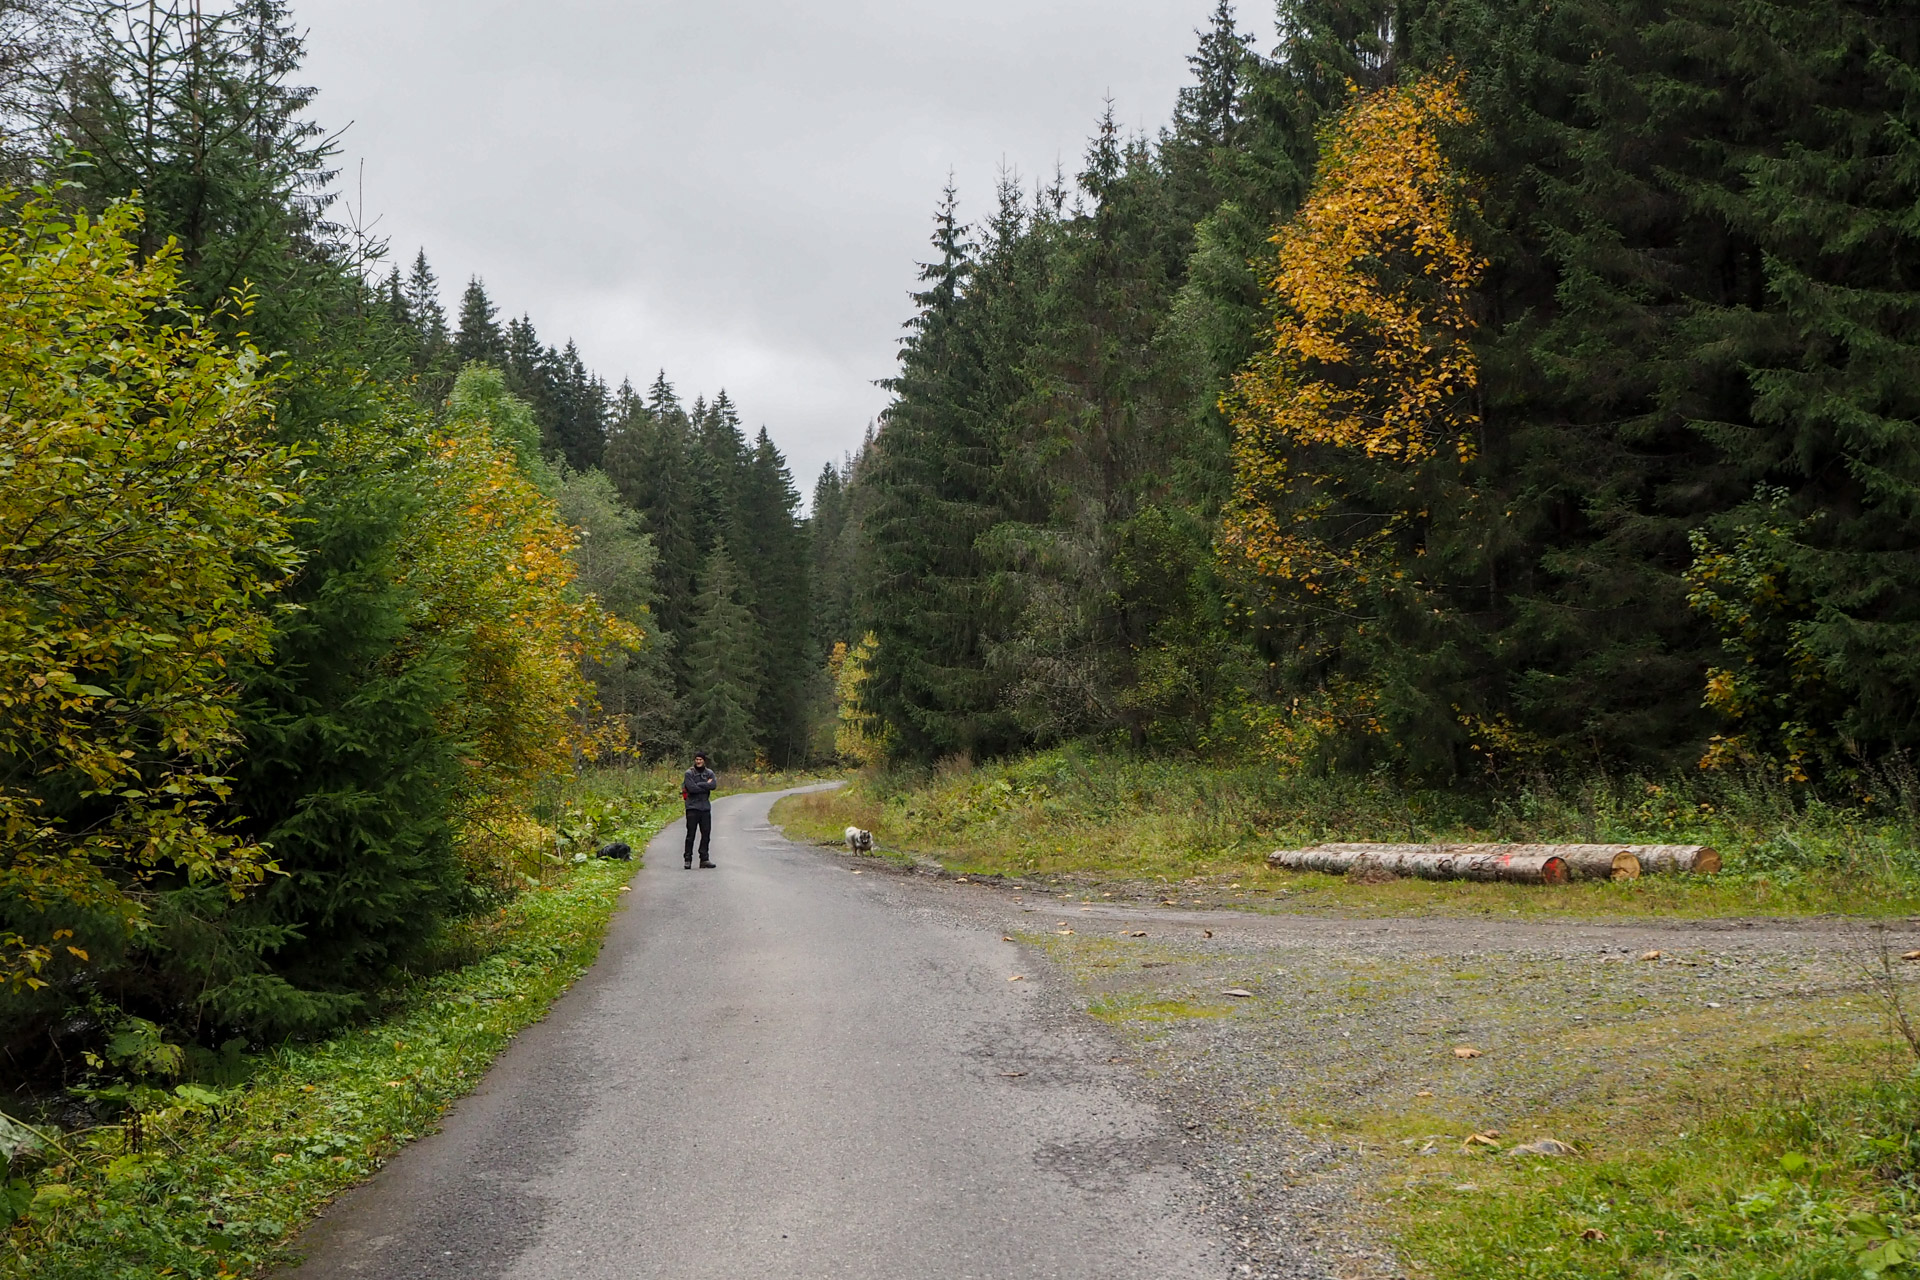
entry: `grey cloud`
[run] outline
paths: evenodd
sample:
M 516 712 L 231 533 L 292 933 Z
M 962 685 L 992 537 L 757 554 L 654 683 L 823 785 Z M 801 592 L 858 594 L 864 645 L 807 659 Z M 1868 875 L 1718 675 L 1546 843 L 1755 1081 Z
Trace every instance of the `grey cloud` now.
M 890 372 L 917 260 L 925 256 L 931 209 L 951 170 L 969 216 L 985 213 L 1002 163 L 1031 176 L 1063 163 L 1071 174 L 1109 94 L 1123 124 L 1155 129 L 1168 114 L 1211 0 L 979 0 L 964 6 L 912 0 L 718 0 L 709 3 L 465 0 L 295 0 L 309 35 L 308 81 L 321 89 L 316 112 L 331 128 L 353 120 L 344 142 L 350 176 L 364 160 L 365 204 L 401 258 L 423 244 L 452 295 L 469 274 L 481 274 L 504 311 L 530 313 L 551 342 L 573 336 L 593 369 L 642 383 L 663 366 L 686 394 L 728 387 L 750 424 L 770 427 L 805 488 L 822 463 L 853 447 L 885 397 L 872 383 Z

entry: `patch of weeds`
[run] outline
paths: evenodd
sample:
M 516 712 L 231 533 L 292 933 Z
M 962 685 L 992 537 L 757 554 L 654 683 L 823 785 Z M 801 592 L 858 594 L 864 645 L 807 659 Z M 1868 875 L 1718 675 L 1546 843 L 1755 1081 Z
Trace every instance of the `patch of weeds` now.
M 127 1123 L 71 1134 L 31 1132 L 0 1117 L 1 1148 L 17 1170 L 0 1191 L 13 1213 L 0 1264 L 5 1280 L 190 1280 L 257 1275 L 288 1260 L 288 1241 L 334 1196 L 366 1177 L 407 1142 L 433 1129 L 448 1105 L 471 1090 L 517 1031 L 542 1017 L 552 1002 L 593 962 L 634 863 L 588 861 L 473 924 L 475 962 L 425 977 L 393 995 L 389 1017 L 317 1044 L 282 1048 L 254 1062 L 245 1082 L 227 1088 L 187 1084 L 144 1098 Z M 621 834 L 637 842 L 665 823 L 658 811 Z
M 1094 1000 L 1088 1007 L 1089 1013 L 1100 1020 L 1118 1024 L 1141 1023 L 1165 1023 L 1226 1017 L 1235 1013 L 1234 1008 L 1222 1002 L 1202 1002 L 1190 999 L 1155 998 L 1138 995 L 1117 995 Z
M 1404 1221 L 1397 1238 L 1416 1274 L 1465 1280 L 1533 1280 L 1538 1277 L 1688 1277 L 1692 1280 L 1870 1280 L 1920 1275 L 1920 1078 L 1854 1085 L 1820 1097 L 1775 1100 L 1723 1112 L 1642 1145 L 1611 1144 L 1595 1154 L 1551 1159 L 1501 1154 L 1497 1148 L 1449 1160 L 1449 1169 L 1401 1186 L 1393 1211 Z

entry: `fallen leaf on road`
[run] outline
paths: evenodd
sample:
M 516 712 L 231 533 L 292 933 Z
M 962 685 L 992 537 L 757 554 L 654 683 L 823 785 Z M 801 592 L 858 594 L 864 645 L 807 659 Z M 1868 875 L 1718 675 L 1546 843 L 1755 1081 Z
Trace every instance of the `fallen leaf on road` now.
M 1497 1140 L 1498 1135 L 1497 1131 L 1486 1131 L 1488 1132 L 1470 1134 L 1463 1143 L 1463 1150 L 1471 1150 L 1477 1146 L 1497 1148 L 1499 1144 Z
M 863 874 L 863 870 L 854 870 L 851 874 L 858 875 Z
M 1138 938 L 1142 938 L 1148 936 L 1146 931 L 1128 931 L 1126 936 Z
M 1421 1090 L 1416 1093 L 1416 1097 L 1425 1098 L 1430 1098 L 1434 1096 L 1433 1091 L 1429 1090 Z
M 1003 936 L 1003 942 L 1012 942 L 1015 940 L 1010 936 Z
M 627 893 L 632 891 L 631 886 L 620 886 L 618 891 L 622 893 Z
M 1638 958 L 1643 961 L 1653 961 L 1661 959 L 1663 953 L 1658 950 L 1648 950 Z
M 1457 1058 L 1466 1059 L 1471 1059 L 1483 1056 L 1483 1051 L 1470 1046 L 1463 1045 L 1454 1047 L 1453 1052 Z
M 1162 905 L 1173 906 L 1177 905 L 1177 900 L 1168 899 L 1166 900 L 1162 900 Z
M 1060 936 L 1067 936 L 1072 935 L 1076 932 L 1071 928 L 1056 929 L 1056 934 Z
M 1009 982 L 1021 981 L 1024 980 L 1024 975 L 1013 975 L 1008 978 Z
M 1002 1078 L 1018 1078 L 1026 1076 L 1029 1073 L 1025 1071 L 1015 1071 L 1013 1072 L 1003 1072 L 999 1073 Z
M 1252 998 L 1253 993 L 1247 989 L 1235 987 L 1223 990 L 1222 994 L 1230 997 L 1239 998 Z
M 1902 954 L 1901 959 L 1907 961 L 1920 961 L 1920 950 L 1915 950 Z

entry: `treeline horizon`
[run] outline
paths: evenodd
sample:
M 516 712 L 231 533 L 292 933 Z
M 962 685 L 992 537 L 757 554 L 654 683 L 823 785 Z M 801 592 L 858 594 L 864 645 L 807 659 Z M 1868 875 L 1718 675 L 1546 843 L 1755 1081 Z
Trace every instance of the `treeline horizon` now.
M 544 346 L 529 314 L 504 323 L 480 276 L 469 278 L 450 327 L 440 284 L 422 247 L 404 274 L 394 265 L 379 287 L 379 296 L 406 344 L 417 396 L 426 405 L 445 404 L 463 371 L 483 366 L 500 374 L 500 391 L 525 407 L 533 428 L 526 450 L 573 524 L 587 532 L 581 563 L 602 566 L 587 575 L 601 600 L 619 600 L 632 622 L 645 625 L 650 639 L 633 658 L 592 666 L 600 708 L 628 734 L 622 753 L 659 762 L 704 749 L 725 768 L 795 767 L 820 760 L 819 721 L 831 718 L 813 645 L 807 527 L 787 461 L 764 426 L 749 439 L 738 409 L 725 388 L 686 405 L 662 368 L 642 394 L 625 378 L 616 389 L 586 367 L 573 342 Z M 621 542 L 637 538 L 630 554 L 616 554 Z

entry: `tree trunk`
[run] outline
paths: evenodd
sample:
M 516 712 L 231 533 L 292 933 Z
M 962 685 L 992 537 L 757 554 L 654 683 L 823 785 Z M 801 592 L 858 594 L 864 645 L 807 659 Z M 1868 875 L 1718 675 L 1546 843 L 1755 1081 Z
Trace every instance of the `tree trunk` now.
M 1332 874 L 1362 873 L 1376 871 L 1398 876 L 1438 880 L 1505 881 L 1538 884 L 1560 884 L 1569 879 L 1566 861 L 1557 855 L 1530 855 L 1505 852 L 1503 846 L 1477 846 L 1478 852 L 1450 852 L 1446 846 L 1369 846 L 1361 849 L 1325 846 L 1306 850 L 1281 850 L 1268 855 L 1269 865 L 1288 869 L 1320 871 Z
M 1721 858 L 1712 847 L 1683 845 L 1571 844 L 1328 843 L 1301 850 L 1277 851 L 1268 858 L 1271 866 L 1345 874 L 1350 871 L 1375 869 L 1394 874 L 1439 879 L 1508 879 L 1531 883 L 1558 883 L 1563 878 L 1629 880 L 1644 874 L 1713 874 L 1721 869 Z M 1562 874 L 1558 879 L 1544 873 L 1481 874 L 1489 859 L 1530 867 L 1551 862 L 1559 864 Z M 1460 864 L 1475 870 L 1454 870 L 1454 861 L 1471 860 Z
M 1633 846 L 1622 844 L 1571 845 L 1514 843 L 1502 844 L 1458 844 L 1330 843 L 1319 845 L 1315 849 L 1344 852 L 1385 854 L 1426 853 L 1461 855 L 1511 855 L 1537 857 L 1558 857 L 1566 863 L 1570 878 L 1577 879 L 1628 880 L 1637 878 L 1643 871 Z
M 1715 874 L 1721 870 L 1722 860 L 1716 850 L 1708 846 L 1680 845 L 1629 846 L 1640 861 L 1644 873 L 1651 874 Z

